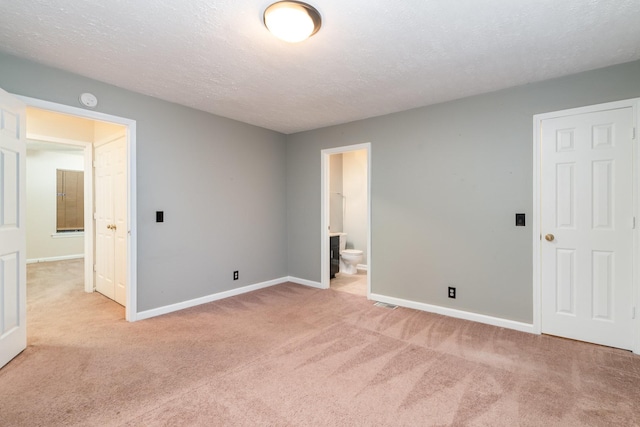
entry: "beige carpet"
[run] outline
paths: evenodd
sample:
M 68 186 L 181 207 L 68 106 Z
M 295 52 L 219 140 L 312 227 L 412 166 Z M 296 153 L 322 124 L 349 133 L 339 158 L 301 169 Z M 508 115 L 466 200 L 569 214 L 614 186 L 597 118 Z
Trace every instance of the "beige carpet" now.
M 29 347 L 0 372 L 0 426 L 151 426 L 235 425 L 313 426 L 400 425 L 413 426 L 628 426 L 640 423 L 640 358 L 627 352 L 545 336 L 537 336 L 400 308 L 393 310 L 373 306 L 367 299 L 347 293 L 285 284 L 137 323 L 125 323 L 123 308 L 98 294 L 84 294 L 80 279 L 64 279 L 67 270 L 81 278 L 81 261 L 29 265 Z

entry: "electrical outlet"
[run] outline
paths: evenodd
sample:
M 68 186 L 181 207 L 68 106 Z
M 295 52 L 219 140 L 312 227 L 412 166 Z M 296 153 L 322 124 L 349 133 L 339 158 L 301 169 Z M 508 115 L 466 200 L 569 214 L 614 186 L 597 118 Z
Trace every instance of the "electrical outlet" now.
M 233 280 L 238 280 L 239 278 L 239 271 L 234 271 L 233 274 Z
M 448 287 L 448 297 L 451 298 L 455 299 L 456 297 L 456 288 L 454 287 Z

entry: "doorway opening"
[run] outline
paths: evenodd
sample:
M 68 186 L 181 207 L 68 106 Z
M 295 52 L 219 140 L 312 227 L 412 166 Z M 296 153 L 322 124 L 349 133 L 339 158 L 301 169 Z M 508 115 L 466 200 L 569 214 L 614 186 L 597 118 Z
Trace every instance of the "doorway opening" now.
M 322 288 L 329 288 L 369 297 L 371 290 L 371 272 L 372 268 L 371 255 L 371 144 L 365 143 L 324 150 L 321 153 L 322 196 L 321 205 L 322 212 L 321 219 L 321 282 Z
M 59 256 L 60 260 L 84 257 L 84 291 L 89 292 L 99 291 L 125 307 L 125 317 L 127 321 L 136 321 L 137 293 L 136 271 L 135 182 L 135 121 L 92 111 L 25 97 L 17 96 L 27 104 L 27 131 L 26 136 L 32 148 L 66 151 L 80 150 L 84 159 L 84 230 L 71 233 L 50 233 L 50 240 L 64 241 L 67 245 L 73 240 L 83 240 L 83 247 L 80 254 Z M 94 148 L 109 146 L 116 143 L 124 147 L 120 152 L 122 158 L 119 163 L 124 172 L 113 180 L 122 187 L 122 200 L 112 202 L 119 207 L 120 219 L 107 217 L 109 229 L 114 235 L 111 242 L 105 242 L 104 233 L 99 233 L 96 225 L 106 225 L 96 219 L 96 198 L 104 197 L 105 193 L 113 192 L 111 186 L 101 184 L 95 180 L 94 171 L 95 167 Z M 102 269 L 114 266 L 112 276 L 123 285 L 119 300 L 104 292 L 104 275 Z M 117 253 L 110 255 L 111 259 L 106 259 L 109 243 L 115 248 L 120 247 L 121 259 L 117 259 Z M 55 257 L 33 257 L 28 255 L 32 262 L 42 260 Z M 96 289 L 99 282 L 103 284 L 103 289 Z M 115 225 L 122 225 L 117 232 Z M 120 261 L 115 263 L 119 268 L 115 268 L 113 260 Z

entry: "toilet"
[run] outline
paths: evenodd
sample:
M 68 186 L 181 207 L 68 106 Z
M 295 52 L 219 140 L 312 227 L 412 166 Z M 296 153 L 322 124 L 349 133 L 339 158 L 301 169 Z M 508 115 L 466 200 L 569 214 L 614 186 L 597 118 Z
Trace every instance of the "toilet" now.
M 363 257 L 363 253 L 362 250 L 346 249 L 346 233 L 342 233 L 340 236 L 340 265 L 339 269 L 340 273 L 349 274 L 357 274 L 357 266 L 361 261 Z

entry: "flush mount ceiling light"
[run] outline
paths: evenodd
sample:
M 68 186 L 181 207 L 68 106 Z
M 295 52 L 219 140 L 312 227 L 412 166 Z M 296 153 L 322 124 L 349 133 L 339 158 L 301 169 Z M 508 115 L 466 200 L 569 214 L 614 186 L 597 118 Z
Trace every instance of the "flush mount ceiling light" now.
M 299 42 L 304 40 L 316 33 L 321 28 L 321 18 L 319 12 L 313 7 L 305 3 L 296 1 L 280 1 L 270 5 L 265 9 L 263 18 L 265 26 L 277 37 L 285 41 L 293 43 Z

